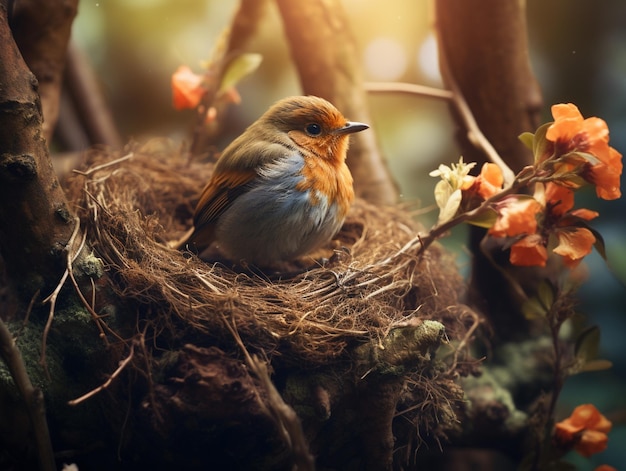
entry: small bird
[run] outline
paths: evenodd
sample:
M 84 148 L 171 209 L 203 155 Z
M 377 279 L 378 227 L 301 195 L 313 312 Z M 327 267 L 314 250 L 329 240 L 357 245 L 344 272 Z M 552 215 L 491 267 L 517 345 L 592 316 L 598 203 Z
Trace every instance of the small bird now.
M 329 241 L 340 229 L 354 197 L 353 180 L 345 161 L 350 134 L 368 129 L 369 125 L 348 121 L 329 101 L 313 96 L 295 96 L 278 101 L 223 151 L 216 165 L 213 175 L 201 194 L 193 219 L 194 225 L 187 239 L 178 247 L 187 248 L 200 254 L 213 244 L 224 256 L 237 263 L 245 262 L 261 267 L 292 260 L 313 251 Z

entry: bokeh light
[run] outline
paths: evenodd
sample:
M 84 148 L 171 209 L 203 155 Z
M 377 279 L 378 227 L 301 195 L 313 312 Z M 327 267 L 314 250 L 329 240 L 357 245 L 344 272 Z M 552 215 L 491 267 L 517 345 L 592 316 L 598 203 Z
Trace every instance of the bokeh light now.
M 440 84 L 442 81 L 441 75 L 439 69 L 438 50 L 436 38 L 434 34 L 430 33 L 426 37 L 418 49 L 417 60 L 418 69 L 425 79 L 433 83 Z
M 384 37 L 379 37 L 372 40 L 366 47 L 364 52 L 365 68 L 368 75 L 373 79 L 386 81 L 399 79 L 404 73 L 407 67 L 407 58 L 404 46 L 400 42 L 390 38 Z

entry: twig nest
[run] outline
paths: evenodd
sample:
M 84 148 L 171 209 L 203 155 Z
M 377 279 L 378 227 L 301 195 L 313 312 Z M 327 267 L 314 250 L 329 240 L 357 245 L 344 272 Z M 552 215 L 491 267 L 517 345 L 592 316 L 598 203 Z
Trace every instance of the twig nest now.
M 204 262 L 191 253 L 169 249 L 166 242 L 177 239 L 190 227 L 194 205 L 214 165 L 191 161 L 166 141 L 153 141 L 144 146 L 130 145 L 125 154 L 94 150 L 88 155 L 87 168 L 70 179 L 68 187 L 69 200 L 74 201 L 91 246 L 109 271 L 110 288 L 128 309 L 130 332 L 124 332 L 119 338 L 137 336 L 143 340 L 142 355 L 159 377 L 177 378 L 155 387 L 152 410 L 169 410 L 172 402 L 191 395 L 185 389 L 201 385 L 220 388 L 230 378 L 215 379 L 215 371 L 186 362 L 188 351 L 225 355 L 222 368 L 228 374 L 230 358 L 240 365 L 242 348 L 269 361 L 276 377 L 282 377 L 284 397 L 298 410 L 317 411 L 311 421 L 330 420 L 334 433 L 343 434 L 351 415 L 331 415 L 332 405 L 348 404 L 363 390 L 383 388 L 386 393 L 374 393 L 389 411 L 380 417 L 404 417 L 394 436 L 414 445 L 414 431 L 441 439 L 458 426 L 458 411 L 464 395 L 455 378 L 474 369 L 475 363 L 466 361 L 469 340 L 478 323 L 478 316 L 458 301 L 464 285 L 451 256 L 436 244 L 420 252 L 419 226 L 403 209 L 377 207 L 357 199 L 341 231 L 326 249 L 333 255 L 323 265 L 312 260 L 308 269 L 270 274 L 233 268 L 230 264 Z M 435 360 L 434 350 L 449 341 L 448 361 Z M 193 416 L 210 415 L 212 405 L 198 404 Z M 323 434 L 311 438 L 319 449 L 326 447 Z M 363 402 L 364 415 L 372 407 Z M 386 421 L 379 428 L 386 431 Z
M 175 239 L 189 228 L 196 199 L 212 171 L 212 164 L 191 161 L 165 141 L 152 141 L 142 147 L 132 144 L 125 155 L 94 150 L 88 155 L 87 170 L 72 178 L 69 187 L 70 198 L 75 202 L 88 238 L 98 255 L 115 275 L 113 289 L 128 302 L 135 303 L 159 329 L 172 329 L 170 338 L 175 339 L 193 331 L 208 335 L 221 345 L 227 335 L 226 322 L 238 331 L 246 346 L 286 362 L 305 362 L 310 366 L 328 363 L 342 356 L 349 345 L 371 342 L 382 349 L 392 330 L 427 320 L 437 321 L 445 327 L 448 338 L 461 338 L 476 317 L 457 300 L 463 284 L 451 257 L 440 246 L 434 245 L 418 257 L 420 228 L 407 213 L 397 208 L 379 208 L 360 200 L 356 201 L 342 229 L 332 244 L 334 254 L 327 263 L 293 274 L 269 276 L 249 271 L 238 271 L 219 263 L 205 262 L 190 254 L 167 248 L 167 241 Z

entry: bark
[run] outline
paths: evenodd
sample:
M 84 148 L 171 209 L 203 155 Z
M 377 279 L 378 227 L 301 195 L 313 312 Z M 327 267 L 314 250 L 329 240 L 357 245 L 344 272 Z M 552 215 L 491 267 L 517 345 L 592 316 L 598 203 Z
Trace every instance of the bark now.
M 291 52 L 292 59 L 297 67 L 304 94 L 320 96 L 330 101 L 350 120 L 371 123 L 371 117 L 368 110 L 361 71 L 358 60 L 359 54 L 345 13 L 339 0 L 313 0 L 305 2 L 297 2 L 289 0 L 277 0 Z M 396 201 L 398 192 L 387 168 L 377 142 L 374 132 L 370 130 L 353 136 L 352 143 L 348 156 L 348 164 L 355 180 L 355 191 L 357 195 L 373 203 L 392 204 Z
M 14 285 L 19 287 L 27 302 L 36 290 L 59 279 L 64 263 L 64 253 L 74 228 L 73 220 L 66 199 L 52 168 L 45 139 L 42 132 L 42 115 L 37 80 L 27 67 L 12 37 L 7 20 L 7 10 L 0 6 L 0 84 L 0 202 L 0 248 Z
M 540 90 L 530 67 L 525 15 L 525 1 L 513 0 L 488 0 L 477 4 L 460 0 L 436 0 L 437 25 L 440 33 L 441 52 L 446 57 L 450 73 L 459 86 L 476 119 L 480 128 L 506 162 L 516 173 L 526 165 L 532 163 L 530 153 L 516 137 L 524 131 L 533 131 L 538 127 L 542 103 Z M 464 138 L 466 134 L 461 130 L 460 139 L 465 160 L 481 162 L 485 160 L 481 150 L 476 148 Z
M 530 66 L 529 60 L 524 1 L 514 0 L 487 0 L 478 4 L 461 0 L 436 0 L 436 11 L 442 61 L 447 66 L 442 69 L 444 80 L 454 80 L 472 112 L 480 129 L 509 167 L 516 173 L 525 166 L 532 163 L 532 155 L 517 138 L 522 132 L 535 130 L 540 123 L 541 93 Z M 528 327 L 520 311 L 514 312 L 521 302 L 509 287 L 505 279 L 482 253 L 480 245 L 486 231 L 471 227 L 469 244 L 474 256 L 473 262 L 470 295 L 473 303 L 481 307 L 490 319 L 499 340 L 525 333 Z M 485 162 L 485 153 L 468 140 L 468 130 L 459 124 L 458 138 L 465 161 Z M 499 263 L 508 264 L 506 252 L 500 247 L 491 248 L 493 257 Z M 453 108 L 453 115 L 458 116 Z
M 39 466 L 42 471 L 52 471 L 56 469 L 46 418 L 43 394 L 41 389 L 34 387 L 28 375 L 22 355 L 13 337 L 6 324 L 0 318 L 0 356 L 5 363 L 11 375 L 14 379 L 17 388 L 24 401 L 35 439 L 39 460 Z
M 259 27 L 260 21 L 267 6 L 268 0 L 241 0 L 239 7 L 232 20 L 227 49 L 230 52 L 242 52 L 254 35 Z
M 217 111 L 219 117 L 231 103 L 218 100 L 217 96 L 222 75 L 229 62 L 242 53 L 255 34 L 265 11 L 268 0 L 241 0 L 238 8 L 233 17 L 230 25 L 225 31 L 228 35 L 227 40 L 224 45 L 218 43 L 218 48 L 214 52 L 211 61 L 209 76 L 213 78 L 204 84 L 208 89 L 203 98 L 202 102 L 197 108 L 196 122 L 194 126 L 190 151 L 192 155 L 203 155 L 206 151 L 214 146 L 220 134 L 221 128 L 220 119 L 214 121 L 208 126 L 206 122 L 206 111 L 213 106 Z
M 122 140 L 99 84 L 96 75 L 91 66 L 89 60 L 76 44 L 70 43 L 68 47 L 66 81 L 65 85 L 68 98 L 67 108 L 65 118 L 73 118 L 73 122 L 80 123 L 80 130 L 66 129 L 64 140 L 69 151 L 84 151 L 80 137 L 76 143 L 72 139 L 77 131 L 85 136 L 90 145 L 102 144 L 115 148 L 119 148 L 123 145 Z M 59 123 L 60 126 L 67 123 Z
M 77 12 L 78 0 L 20 0 L 16 2 L 11 20 L 11 28 L 16 42 L 27 64 L 39 81 L 39 92 L 41 99 L 44 119 L 43 128 L 44 138 L 49 141 L 52 137 L 59 113 L 60 93 L 63 76 L 66 52 L 73 20 Z

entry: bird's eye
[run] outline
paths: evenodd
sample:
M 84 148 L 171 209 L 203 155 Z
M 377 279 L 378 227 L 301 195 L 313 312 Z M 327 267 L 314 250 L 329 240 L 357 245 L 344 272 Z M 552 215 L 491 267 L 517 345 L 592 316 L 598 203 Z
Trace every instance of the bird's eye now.
M 315 123 L 310 123 L 312 124 L 307 124 L 305 128 L 306 133 L 310 135 L 311 136 L 317 136 L 321 134 L 322 130 L 321 126 L 319 124 Z

